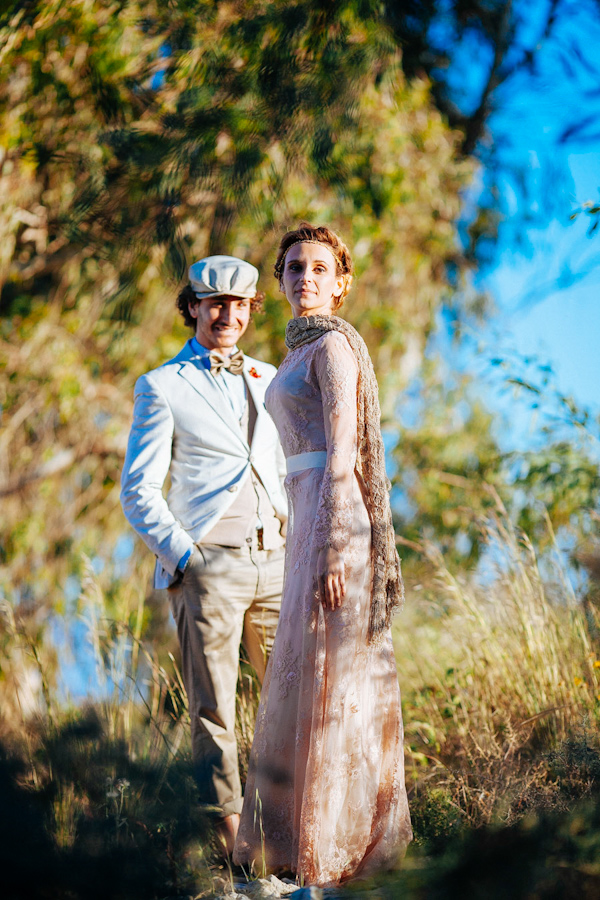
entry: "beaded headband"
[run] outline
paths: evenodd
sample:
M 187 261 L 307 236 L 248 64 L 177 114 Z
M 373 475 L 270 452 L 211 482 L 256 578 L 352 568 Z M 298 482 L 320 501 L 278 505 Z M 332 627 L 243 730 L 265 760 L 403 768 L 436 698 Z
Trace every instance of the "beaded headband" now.
M 339 258 L 335 253 L 333 248 L 328 242 L 311 239 L 298 239 L 288 246 L 279 263 L 279 264 L 274 267 L 276 277 L 280 279 L 283 272 L 286 257 L 290 249 L 294 246 L 301 243 L 307 243 L 321 245 L 329 249 L 332 255 L 339 264 L 340 260 Z

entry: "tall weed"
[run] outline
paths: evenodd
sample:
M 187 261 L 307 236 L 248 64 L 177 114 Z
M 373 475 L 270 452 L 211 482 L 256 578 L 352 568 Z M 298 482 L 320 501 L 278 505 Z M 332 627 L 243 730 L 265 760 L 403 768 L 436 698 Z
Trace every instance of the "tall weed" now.
M 403 688 L 409 776 L 415 810 L 428 803 L 428 791 L 443 789 L 450 810 L 457 809 L 466 823 L 477 826 L 499 819 L 507 822 L 528 806 L 527 797 L 545 794 L 547 803 L 555 791 L 549 756 L 587 722 L 597 726 L 600 710 L 600 652 L 590 636 L 589 612 L 576 600 L 557 550 L 551 562 L 552 580 L 543 578 L 534 548 L 526 536 L 515 529 L 500 505 L 495 515 L 479 525 L 488 547 L 487 570 L 479 581 L 450 573 L 436 547 L 425 542 L 418 548 L 431 566 L 432 580 L 415 593 L 406 613 L 395 624 L 394 635 L 401 684 Z
M 595 642 L 600 631 L 594 606 L 579 604 L 558 555 L 541 563 L 526 536 L 515 530 L 499 505 L 495 515 L 480 525 L 488 546 L 487 567 L 476 579 L 453 575 L 433 544 L 418 545 L 432 576 L 410 593 L 406 611 L 395 623 L 394 636 L 404 703 L 408 786 L 418 847 L 403 884 L 419 883 L 419 851 L 441 860 L 439 872 L 464 871 L 463 861 L 485 845 L 495 859 L 522 834 L 531 816 L 570 816 L 571 807 L 600 797 L 600 750 L 596 736 L 600 707 L 600 653 Z M 38 883 L 29 872 L 26 834 L 33 835 L 40 876 L 56 896 L 95 897 L 89 881 L 96 879 L 99 897 L 110 883 L 112 897 L 209 895 L 220 882 L 212 863 L 210 830 L 198 811 L 189 747 L 189 725 L 185 691 L 175 657 L 143 639 L 148 616 L 143 579 L 106 590 L 86 562 L 78 613 L 87 623 L 90 659 L 94 667 L 94 701 L 81 708 L 60 694 L 55 675 L 56 653 L 29 621 L 5 602 L 0 647 L 0 712 L 5 749 L 0 755 L 0 788 L 15 827 L 2 815 L 3 870 L 17 897 Z M 241 662 L 237 724 L 241 772 L 245 774 L 260 689 L 247 663 Z M 475 827 L 483 827 L 481 842 L 464 836 Z M 496 841 L 493 826 L 515 828 Z
M 3 881 L 11 896 L 41 896 L 104 897 L 109 886 L 110 896 L 128 898 L 196 894 L 212 885 L 210 865 L 210 828 L 198 805 L 189 747 L 189 726 L 185 693 L 180 673 L 171 653 L 162 662 L 156 649 L 141 640 L 145 591 L 134 584 L 115 598 L 103 590 L 88 561 L 85 568 L 78 614 L 86 621 L 90 655 L 94 672 L 94 700 L 80 708 L 60 695 L 51 653 L 43 642 L 32 642 L 29 624 L 5 604 L 1 668 L 9 677 L 0 680 L 0 706 L 4 707 L 0 748 L 0 785 L 3 831 Z M 32 671 L 41 687 L 35 704 L 14 703 L 3 706 L 1 701 L 12 688 L 19 697 L 19 682 L 31 682 Z M 21 809 L 22 831 L 8 827 L 12 808 Z M 26 831 L 38 836 L 39 854 L 24 837 Z M 27 867 L 32 853 L 37 858 L 35 879 Z

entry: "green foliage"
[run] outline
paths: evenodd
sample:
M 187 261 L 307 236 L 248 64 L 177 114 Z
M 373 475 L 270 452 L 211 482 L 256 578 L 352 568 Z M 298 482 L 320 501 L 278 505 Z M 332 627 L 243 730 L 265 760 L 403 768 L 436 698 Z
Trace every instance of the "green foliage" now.
M 450 898 L 467 896 L 475 898 L 532 897 L 592 898 L 596 896 L 600 887 L 600 813 L 597 804 L 583 804 L 568 813 L 534 815 L 509 828 L 488 828 L 473 832 L 464 832 L 458 841 L 450 843 L 444 855 L 420 880 L 428 896 Z M 402 877 L 394 884 L 385 885 L 380 897 L 394 897 L 403 881 Z
M 588 412 L 557 391 L 551 370 L 546 366 L 541 378 L 532 378 L 533 361 L 511 357 L 495 359 L 477 380 L 472 374 L 455 374 L 440 358 L 426 359 L 419 376 L 396 400 L 397 442 L 391 453 L 397 470 L 391 479 L 395 488 L 397 531 L 407 543 L 404 554 L 411 567 L 417 558 L 410 544 L 423 538 L 435 541 L 450 565 L 462 569 L 476 564 L 486 548 L 479 538 L 481 517 L 487 516 L 499 499 L 512 518 L 541 551 L 550 547 L 555 531 L 566 544 L 580 546 L 597 532 L 595 515 L 600 499 L 600 477 L 597 464 L 597 425 Z M 504 385 L 523 420 L 532 419 L 528 449 L 511 450 L 501 429 L 510 423 L 484 406 L 486 393 Z
M 411 795 L 410 810 L 411 820 L 416 846 L 423 846 L 427 853 L 441 853 L 452 838 L 463 826 L 463 819 L 462 810 L 456 806 L 449 791 L 439 787 L 429 789 L 426 785 L 421 791 L 416 791 Z
M 436 365 L 424 380 L 418 396 L 405 396 L 406 407 L 412 406 L 413 426 L 403 421 L 406 412 L 400 400 L 398 411 L 401 418 L 400 434 L 392 455 L 398 470 L 393 482 L 409 505 L 397 527 L 403 538 L 414 541 L 423 536 L 438 543 L 449 564 L 468 566 L 479 558 L 481 547 L 477 517 L 486 514 L 495 506 L 495 500 L 490 488 L 506 490 L 503 455 L 492 435 L 493 416 L 471 390 L 471 380 L 466 376 L 457 382 L 448 384 Z M 406 554 L 411 557 L 412 550 L 407 546 Z
M 209 879 L 204 847 L 208 847 L 208 827 L 195 802 L 196 791 L 190 767 L 181 760 L 166 766 L 137 758 L 123 742 L 109 738 L 96 714 L 91 711 L 63 720 L 57 730 L 34 735 L 37 747 L 34 759 L 29 762 L 0 750 L 0 796 L 3 800 L 0 821 L 0 856 L 3 873 L 3 895 L 9 900 L 19 897 L 52 897 L 94 898 L 99 897 L 132 898 L 173 897 L 197 891 Z
M 279 235 L 303 217 L 337 227 L 353 249 L 358 274 L 345 313 L 367 340 L 376 365 L 389 432 L 394 434 L 399 525 L 415 590 L 396 636 L 402 662 L 409 772 L 416 834 L 436 862 L 378 886 L 379 895 L 492 896 L 503 887 L 550 897 L 552 880 L 565 895 L 597 889 L 597 812 L 590 806 L 566 808 L 597 793 L 598 755 L 594 741 L 572 734 L 582 709 L 595 723 L 598 713 L 597 618 L 593 605 L 576 607 L 564 572 L 546 587 L 527 534 L 542 548 L 553 549 L 552 526 L 580 538 L 594 532 L 599 487 L 597 467 L 584 442 L 573 439 L 594 425 L 568 398 L 558 398 L 560 427 L 548 423 L 544 444 L 520 455 L 502 450 L 480 391 L 423 357 L 427 341 L 443 303 L 461 317 L 467 266 L 455 232 L 462 198 L 476 168 L 464 152 L 482 132 L 492 93 L 468 120 L 453 110 L 438 67 L 446 51 L 427 55 L 430 27 L 441 11 L 436 0 L 411 6 L 356 0 L 325 4 L 310 0 L 244 0 L 240 2 L 51 0 L 0 6 L 0 63 L 7 76 L 0 85 L 0 458 L 0 589 L 5 615 L 0 632 L 0 713 L 13 747 L 1 763 L 3 873 L 13 895 L 104 896 L 123 896 L 178 896 L 205 888 L 206 831 L 195 812 L 189 766 L 179 745 L 186 728 L 182 683 L 171 672 L 163 608 L 146 595 L 152 561 L 139 543 L 124 561 L 118 487 L 135 378 L 177 352 L 186 335 L 173 306 L 186 264 L 212 251 L 238 253 L 260 267 L 266 314 L 256 319 L 243 346 L 274 363 L 281 361 L 287 309 L 270 274 Z M 99 702 L 96 715 L 66 712 L 50 633 L 63 618 L 68 630 L 81 612 L 89 617 Z M 516 30 L 501 28 L 506 4 L 444 4 L 455 30 L 473 29 L 505 60 Z M 507 361 L 505 376 L 541 406 L 552 386 Z M 251 741 L 256 691 L 244 674 L 238 724 L 243 754 Z M 482 588 L 465 577 L 485 549 L 496 569 Z M 495 211 L 483 210 L 471 228 L 473 240 L 497 227 Z M 491 821 L 513 822 L 527 811 L 532 817 L 508 830 L 487 830 Z M 515 532 L 505 509 L 526 531 Z M 464 826 L 487 826 L 471 835 Z
M 600 757 L 595 724 L 600 716 L 600 668 L 597 615 L 576 604 L 563 570 L 551 595 L 542 580 L 532 546 L 499 514 L 485 525 L 488 545 L 504 552 L 494 575 L 483 584 L 451 573 L 434 545 L 420 546 L 427 572 L 418 603 L 411 602 L 393 627 L 403 693 L 407 782 L 417 841 L 401 873 L 388 875 L 369 886 L 375 896 L 458 895 L 489 888 L 490 872 L 500 877 L 504 854 L 510 854 L 508 882 L 517 891 L 539 879 L 570 878 L 577 889 L 596 876 L 598 823 L 591 806 L 578 804 L 598 799 Z M 141 640 L 147 615 L 143 578 L 129 594 L 113 589 L 87 567 L 79 614 L 67 608 L 63 614 L 69 628 L 82 617 L 87 624 L 97 700 L 94 707 L 75 713 L 47 676 L 48 644 L 33 633 L 24 609 L 15 619 L 7 603 L 0 643 L 1 728 L 9 750 L 0 763 L 0 854 L 11 896 L 101 896 L 178 897 L 223 893 L 222 870 L 214 866 L 209 834 L 195 809 L 184 695 L 173 659 L 162 665 L 157 653 Z M 242 665 L 238 709 L 238 728 L 243 769 L 251 740 L 257 691 L 246 665 Z M 42 680 L 44 702 L 27 688 Z M 364 890 L 363 883 L 339 893 Z M 36 860 L 35 878 L 30 863 L 32 851 Z
M 0 576 L 1 593 L 30 611 L 62 607 L 67 576 L 81 577 L 82 551 L 106 566 L 103 578 L 125 589 L 143 576 L 132 561 L 129 571 L 116 570 L 115 554 L 125 526 L 118 504 L 118 487 L 136 377 L 176 353 L 186 335 L 174 312 L 174 300 L 185 265 L 208 253 L 226 249 L 258 264 L 267 293 L 266 314 L 258 319 L 244 346 L 277 363 L 281 361 L 287 310 L 269 274 L 280 232 L 303 217 L 337 226 L 355 250 L 358 276 L 347 311 L 371 345 L 384 390 L 406 384 L 405 358 L 421 355 L 437 308 L 449 290 L 446 265 L 461 266 L 453 224 L 473 168 L 459 157 L 460 136 L 450 130 L 433 105 L 427 81 L 403 79 L 396 48 L 380 19 L 377 4 L 346 2 L 327 7 L 308 1 L 268 3 L 139 2 L 125 4 L 53 1 L 20 7 L 0 28 L 0 61 L 10 76 L 0 86 L 0 400 L 3 411 L 0 548 L 5 565 Z

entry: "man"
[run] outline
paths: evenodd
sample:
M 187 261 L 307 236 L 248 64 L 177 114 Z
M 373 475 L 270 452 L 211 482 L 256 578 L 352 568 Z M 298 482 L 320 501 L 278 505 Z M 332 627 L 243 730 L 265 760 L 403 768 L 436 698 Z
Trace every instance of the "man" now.
M 261 299 L 256 292 L 258 270 L 236 257 L 212 256 L 193 264 L 189 271 L 190 285 L 179 294 L 178 307 L 194 335 L 175 358 L 138 379 L 135 390 L 134 415 L 122 477 L 121 501 L 128 521 L 156 555 L 155 588 L 167 588 L 181 648 L 183 675 L 189 702 L 193 756 L 202 804 L 217 818 L 216 827 L 227 854 L 233 849 L 242 803 L 235 732 L 235 700 L 241 642 L 261 682 L 276 628 L 283 580 L 284 537 L 287 507 L 282 485 L 286 465 L 274 425 L 264 407 L 264 393 L 276 371 L 273 366 L 245 356 L 236 347 Z M 167 500 L 161 492 L 167 473 L 171 479 Z

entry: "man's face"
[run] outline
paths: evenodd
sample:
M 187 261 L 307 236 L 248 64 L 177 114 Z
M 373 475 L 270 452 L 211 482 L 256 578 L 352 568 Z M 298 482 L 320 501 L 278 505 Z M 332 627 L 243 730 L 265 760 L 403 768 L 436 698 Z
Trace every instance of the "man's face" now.
M 200 344 L 210 350 L 218 350 L 228 355 L 248 327 L 251 309 L 251 303 L 250 299 L 228 296 L 222 296 L 213 298 L 203 298 L 194 304 L 190 303 L 189 307 L 190 315 L 196 319 L 196 327 L 195 336 Z

